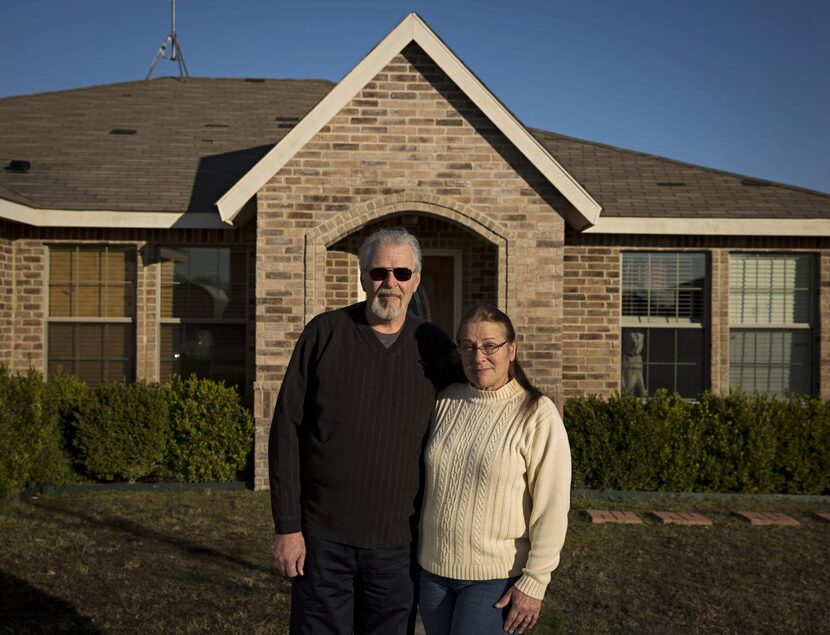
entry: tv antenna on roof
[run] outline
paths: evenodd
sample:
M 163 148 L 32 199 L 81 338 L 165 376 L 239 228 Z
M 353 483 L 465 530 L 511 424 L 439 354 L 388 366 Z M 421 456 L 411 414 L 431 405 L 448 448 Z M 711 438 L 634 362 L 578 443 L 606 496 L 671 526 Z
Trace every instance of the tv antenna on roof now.
M 145 79 L 149 80 L 157 64 L 160 59 L 167 59 L 178 63 L 179 71 L 179 77 L 187 77 L 189 76 L 181 47 L 177 38 L 175 25 L 176 21 L 176 0 L 171 0 L 171 31 L 162 43 L 153 61 Z

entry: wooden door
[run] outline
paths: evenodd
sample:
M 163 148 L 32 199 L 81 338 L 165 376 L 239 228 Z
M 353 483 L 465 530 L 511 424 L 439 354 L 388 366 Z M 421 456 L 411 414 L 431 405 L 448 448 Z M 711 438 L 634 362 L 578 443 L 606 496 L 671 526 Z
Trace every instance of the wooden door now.
M 455 257 L 451 255 L 423 255 L 422 262 L 421 280 L 419 288 L 411 304 L 411 310 L 418 315 L 427 319 L 438 325 L 449 335 L 454 338 L 455 334 L 455 308 L 456 304 L 455 273 Z

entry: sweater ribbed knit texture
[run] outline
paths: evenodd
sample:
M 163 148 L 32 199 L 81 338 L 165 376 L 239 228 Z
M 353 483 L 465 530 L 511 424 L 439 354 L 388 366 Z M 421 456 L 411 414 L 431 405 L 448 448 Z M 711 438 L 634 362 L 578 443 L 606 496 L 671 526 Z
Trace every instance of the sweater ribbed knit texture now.
M 554 404 L 545 396 L 526 413 L 522 408 L 527 392 L 513 379 L 498 391 L 481 391 L 467 384 L 455 384 L 442 392 L 436 405 L 431 434 L 425 454 L 426 472 L 426 493 L 422 509 L 419 560 L 422 567 L 434 574 L 462 580 L 486 580 L 521 576 L 515 586 L 531 597 L 542 599 L 552 571 L 558 564 L 565 536 L 570 498 L 571 465 L 569 444 L 562 420 Z
M 358 547 L 377 548 L 400 546 L 410 542 L 415 527 L 421 481 L 420 458 L 434 407 L 439 380 L 447 355 L 455 350 L 449 337 L 434 325 L 408 314 L 398 337 L 387 349 L 377 337 L 365 318 L 365 302 L 316 316 L 304 329 L 287 368 L 276 404 L 269 441 L 269 464 L 272 511 L 277 533 L 303 532 L 311 536 Z

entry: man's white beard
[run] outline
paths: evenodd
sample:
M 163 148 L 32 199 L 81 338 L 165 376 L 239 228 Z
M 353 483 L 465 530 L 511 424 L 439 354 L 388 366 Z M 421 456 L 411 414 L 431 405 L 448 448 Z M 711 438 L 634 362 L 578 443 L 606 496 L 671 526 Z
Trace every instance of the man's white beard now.
M 387 297 L 399 297 L 401 301 L 399 306 L 396 308 L 390 305 L 384 304 L 381 300 L 381 295 L 379 294 L 373 298 L 370 308 L 372 314 L 379 319 L 387 322 L 396 319 L 405 314 L 406 310 L 406 306 L 403 305 L 403 298 L 395 294 L 386 294 Z

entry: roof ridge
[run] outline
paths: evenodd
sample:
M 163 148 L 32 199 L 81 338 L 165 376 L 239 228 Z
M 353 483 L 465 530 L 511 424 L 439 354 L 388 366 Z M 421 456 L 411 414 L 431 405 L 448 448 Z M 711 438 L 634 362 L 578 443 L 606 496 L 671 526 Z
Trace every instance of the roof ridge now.
M 592 141 L 556 132 L 533 127 L 528 127 L 529 132 L 549 135 L 588 145 L 609 149 L 629 154 L 671 163 L 679 166 L 688 167 L 716 174 L 761 182 L 766 184 L 816 196 L 830 198 L 830 193 L 760 177 L 710 167 L 642 151 L 634 150 L 600 142 Z

